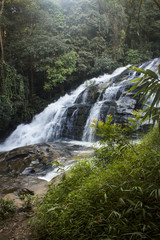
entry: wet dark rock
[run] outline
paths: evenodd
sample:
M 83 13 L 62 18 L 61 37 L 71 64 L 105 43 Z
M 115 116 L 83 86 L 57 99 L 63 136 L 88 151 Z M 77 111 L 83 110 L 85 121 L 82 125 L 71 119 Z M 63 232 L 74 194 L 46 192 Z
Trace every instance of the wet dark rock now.
M 116 112 L 117 104 L 115 102 L 109 101 L 105 101 L 103 104 L 102 109 L 100 115 L 100 119 L 101 117 L 102 121 L 106 121 L 107 117 L 108 114 L 109 116 L 109 114 L 113 116 L 114 116 Z
M 94 84 L 92 85 L 87 87 L 78 97 L 75 102 L 75 104 L 94 104 L 97 100 L 99 96 L 100 92 L 101 91 L 98 91 L 99 86 L 98 85 L 94 85 Z
M 7 195 L 14 197 L 13 195 L 17 196 L 22 189 L 26 192 L 28 191 L 32 191 L 32 193 L 39 193 L 47 191 L 48 187 L 47 182 L 37 177 L 41 176 L 46 175 L 46 173 L 56 168 L 58 164 L 67 164 L 72 161 L 76 161 L 74 159 L 75 154 L 77 154 L 77 151 L 85 149 L 85 147 L 76 145 L 69 143 L 56 143 L 46 143 L 27 146 L 18 148 L 4 153 L 0 153 L 0 197 Z
M 62 134 L 63 138 L 67 138 L 72 139 L 81 140 L 83 132 L 83 130 L 85 123 L 86 123 L 89 111 L 90 111 L 91 105 L 87 104 L 76 104 L 69 108 L 68 108 L 66 116 L 66 122 L 65 122 L 63 127 Z
M 99 86 L 93 86 L 89 88 L 88 91 L 88 97 L 87 102 L 90 104 L 92 104 L 96 102 L 99 96 L 98 87 Z
M 42 143 L 44 144 L 39 144 L 22 147 L 3 153 L 0 153 L 0 175 L 17 176 L 21 174 L 25 175 L 36 174 L 36 175 L 41 174 L 45 171 L 45 172 L 52 168 L 54 164 L 58 159 L 67 158 L 72 156 L 72 151 L 74 148 L 74 146 L 66 143 Z
M 52 162 L 60 156 L 60 153 L 56 151 L 52 148 L 50 146 L 50 152 L 45 151 L 48 146 L 47 144 L 42 145 L 44 146 L 36 145 L 28 146 L 15 149 L 11 150 L 11 151 L 3 153 L 0 153 L 0 175 L 7 174 L 12 176 L 16 176 L 22 173 L 26 168 L 30 166 L 30 163 L 32 166 L 32 172 L 35 172 L 37 167 L 40 168 L 40 166 L 45 169 L 47 165 L 47 167 L 52 166 Z M 35 162 L 35 164 L 32 163 Z M 37 160 L 37 164 L 36 163 Z

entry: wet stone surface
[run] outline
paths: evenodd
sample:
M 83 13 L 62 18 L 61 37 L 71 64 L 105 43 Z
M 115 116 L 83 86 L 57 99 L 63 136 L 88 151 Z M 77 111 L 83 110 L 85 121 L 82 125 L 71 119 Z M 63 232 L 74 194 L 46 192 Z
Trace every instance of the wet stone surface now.
M 43 144 L 39 144 L 27 146 L 11 150 L 11 151 L 0 153 L 0 197 L 8 196 L 12 198 L 18 198 L 18 192 L 23 189 L 27 189 L 29 191 L 33 191 L 34 194 L 42 194 L 46 192 L 48 188 L 48 182 L 42 179 L 37 178 L 43 176 L 55 169 L 60 163 L 64 166 L 71 164 L 75 162 L 75 156 L 86 147 L 76 145 L 69 143 L 45 143 Z

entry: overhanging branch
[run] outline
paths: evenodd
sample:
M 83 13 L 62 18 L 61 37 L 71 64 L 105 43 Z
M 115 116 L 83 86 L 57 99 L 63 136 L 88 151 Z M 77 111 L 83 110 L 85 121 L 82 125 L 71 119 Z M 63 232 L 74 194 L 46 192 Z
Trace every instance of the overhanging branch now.
M 156 4 L 160 11 L 160 4 L 157 0 L 153 0 L 155 4 Z

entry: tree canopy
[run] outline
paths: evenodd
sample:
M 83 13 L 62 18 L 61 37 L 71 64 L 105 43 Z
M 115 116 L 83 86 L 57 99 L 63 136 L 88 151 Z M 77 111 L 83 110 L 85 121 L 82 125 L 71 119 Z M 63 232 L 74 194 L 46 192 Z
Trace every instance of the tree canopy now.
M 159 44 L 160 40 L 160 20 L 159 1 L 149 0 L 142 1 L 136 0 L 118 0 L 67 0 L 0 0 L 0 52 L 1 56 L 0 69 L 0 101 L 1 105 L 0 112 L 0 132 L 16 125 L 20 122 L 30 120 L 34 114 L 42 110 L 47 103 L 57 98 L 62 94 L 81 83 L 87 78 L 95 77 L 106 72 L 109 72 L 118 67 L 129 63 L 134 64 L 159 56 L 160 52 L 160 48 Z

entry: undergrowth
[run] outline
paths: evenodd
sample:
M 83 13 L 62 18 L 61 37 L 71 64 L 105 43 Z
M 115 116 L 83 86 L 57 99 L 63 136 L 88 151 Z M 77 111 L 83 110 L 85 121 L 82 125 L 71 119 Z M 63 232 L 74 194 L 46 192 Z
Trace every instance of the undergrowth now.
M 13 200 L 9 199 L 5 199 L 7 200 L 0 198 L 0 220 L 3 220 L 11 216 L 15 212 L 16 208 L 14 204 Z
M 92 161 L 83 161 L 76 164 L 63 178 L 57 186 L 51 184 L 48 192 L 43 199 L 38 200 L 38 206 L 36 209 L 35 217 L 32 221 L 33 233 L 32 239 L 47 240 L 107 240 L 111 239 L 122 240 L 152 239 L 153 240 L 160 239 L 160 147 L 160 136 L 156 129 L 147 135 L 137 144 L 132 144 L 126 140 L 121 144 L 112 145 L 113 148 L 109 154 L 110 161 L 103 161 L 103 167 L 100 163 L 100 158 L 93 157 Z M 119 129 L 119 138 L 122 133 Z M 108 152 L 103 153 L 108 156 Z M 111 130 L 111 135 L 114 133 Z

